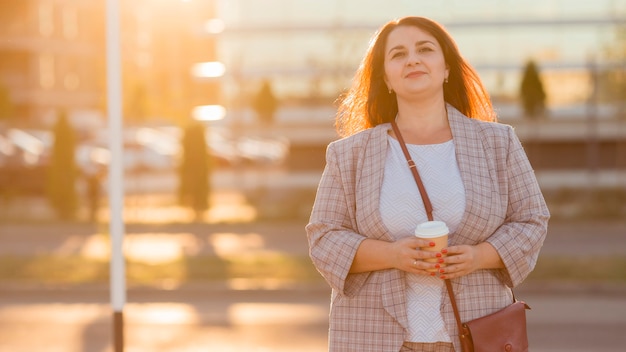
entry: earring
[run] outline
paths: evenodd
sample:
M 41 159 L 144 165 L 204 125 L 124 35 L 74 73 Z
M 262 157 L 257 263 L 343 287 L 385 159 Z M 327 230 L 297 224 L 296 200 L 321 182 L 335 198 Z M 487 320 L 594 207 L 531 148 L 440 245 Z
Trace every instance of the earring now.
M 444 83 L 448 83 L 448 78 L 447 76 L 444 80 Z
M 390 94 L 394 93 L 393 92 L 393 91 L 390 87 L 388 90 L 389 95 Z

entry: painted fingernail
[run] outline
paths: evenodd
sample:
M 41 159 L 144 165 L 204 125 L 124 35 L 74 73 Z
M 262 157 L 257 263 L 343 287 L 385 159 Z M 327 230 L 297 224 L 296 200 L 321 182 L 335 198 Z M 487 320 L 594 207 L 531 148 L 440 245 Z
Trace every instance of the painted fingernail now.
M 449 251 L 448 250 L 444 248 L 444 249 L 441 250 L 441 253 L 445 254 Z
M 445 261 L 443 260 L 445 259 L 442 258 L 438 259 L 439 264 L 440 263 L 443 263 Z
M 436 268 L 440 268 L 440 264 L 436 264 L 435 267 Z
M 436 253 L 436 257 L 440 258 L 442 255 L 442 253 Z
M 446 279 L 446 276 L 445 275 L 441 275 L 440 278 L 442 279 Z
M 430 247 L 434 247 L 436 245 L 435 242 L 430 242 L 429 245 Z
M 445 269 L 440 269 L 439 272 L 441 273 L 445 273 Z
M 433 272 L 429 275 L 434 276 L 437 274 L 434 272 Z

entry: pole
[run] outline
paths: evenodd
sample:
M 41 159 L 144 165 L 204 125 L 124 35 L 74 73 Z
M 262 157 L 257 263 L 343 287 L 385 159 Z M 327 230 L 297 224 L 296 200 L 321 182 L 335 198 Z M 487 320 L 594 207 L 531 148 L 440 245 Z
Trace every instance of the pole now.
M 123 310 L 126 298 L 125 291 L 125 265 L 122 247 L 124 234 L 123 211 L 123 204 L 124 192 L 123 188 L 122 141 L 122 98 L 120 44 L 120 35 L 119 0 L 106 0 L 106 43 L 108 114 L 109 148 L 111 155 L 109 167 L 109 191 L 110 225 L 111 256 L 110 261 L 110 288 L 111 304 L 113 312 L 113 326 L 114 352 L 124 352 L 123 323 Z

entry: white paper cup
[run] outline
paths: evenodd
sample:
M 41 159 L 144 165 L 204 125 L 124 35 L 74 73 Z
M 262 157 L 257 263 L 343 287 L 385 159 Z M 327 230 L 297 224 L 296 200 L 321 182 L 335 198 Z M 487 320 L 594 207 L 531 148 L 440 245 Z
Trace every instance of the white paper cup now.
M 435 246 L 422 247 L 421 249 L 426 251 L 439 252 L 448 246 L 448 238 L 449 230 L 444 222 L 440 221 L 428 221 L 418 225 L 415 230 L 415 236 L 419 238 L 429 240 L 435 243 Z M 439 260 L 436 258 L 423 259 L 428 262 L 436 263 Z M 434 272 L 438 270 L 433 269 L 428 271 Z

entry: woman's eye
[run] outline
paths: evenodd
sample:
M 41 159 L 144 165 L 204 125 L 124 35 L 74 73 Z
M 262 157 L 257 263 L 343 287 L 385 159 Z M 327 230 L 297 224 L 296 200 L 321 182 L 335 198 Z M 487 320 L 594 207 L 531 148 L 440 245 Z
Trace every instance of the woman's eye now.
M 392 53 L 392 58 L 396 58 L 401 57 L 405 55 L 403 52 L 397 52 L 393 54 Z
M 421 48 L 417 51 L 422 52 L 428 52 L 433 51 L 433 49 L 429 47 L 425 47 Z

